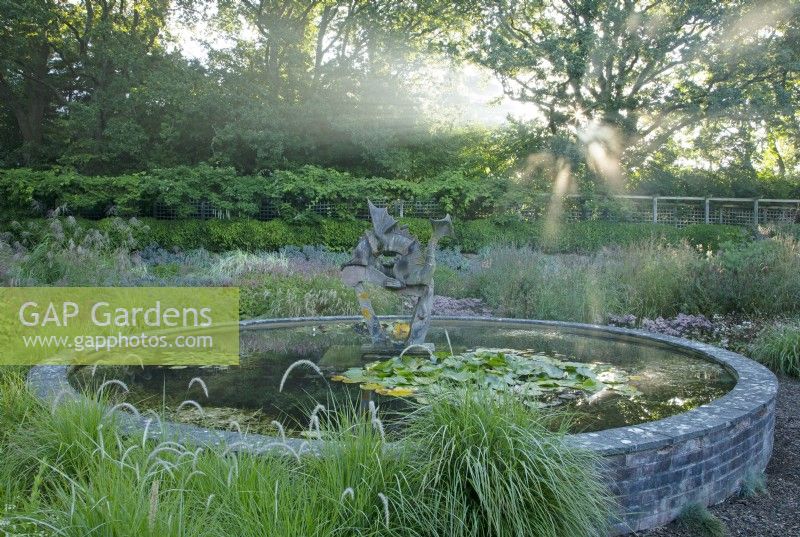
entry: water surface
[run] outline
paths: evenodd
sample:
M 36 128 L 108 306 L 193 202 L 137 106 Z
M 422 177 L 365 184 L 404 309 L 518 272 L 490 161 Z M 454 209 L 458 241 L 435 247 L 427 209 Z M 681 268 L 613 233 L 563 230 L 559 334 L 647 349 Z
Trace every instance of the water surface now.
M 272 420 L 278 420 L 297 433 L 307 427 L 310 410 L 319 402 L 328 407 L 359 404 L 361 393 L 357 386 L 328 381 L 330 377 L 351 367 L 361 366 L 376 358 L 363 356 L 361 346 L 369 341 L 359 323 L 338 321 L 299 326 L 295 324 L 243 328 L 241 335 L 241 363 L 238 367 L 164 368 L 98 368 L 92 377 L 91 368 L 81 368 L 72 374 L 70 382 L 79 387 L 96 385 L 108 378 L 121 378 L 132 388 L 127 400 L 143 409 L 152 408 L 176 420 L 223 428 L 233 428 L 235 422 L 244 429 L 264 433 L 275 432 Z M 595 431 L 661 419 L 707 403 L 723 395 L 733 387 L 735 380 L 725 368 L 690 351 L 646 341 L 595 333 L 588 335 L 569 329 L 525 324 L 459 320 L 447 321 L 433 322 L 428 339 L 435 343 L 437 351 L 448 350 L 447 331 L 455 354 L 478 347 L 531 349 L 572 361 L 612 365 L 626 372 L 640 395 L 632 397 L 607 392 L 590 403 L 584 397 L 566 403 L 561 407 L 576 413 L 572 432 Z M 326 379 L 307 367 L 295 367 L 280 394 L 278 388 L 287 367 L 298 360 L 311 360 L 322 370 Z M 401 413 L 409 406 L 396 398 L 373 395 L 380 409 Z M 189 406 L 176 410 L 187 399 L 195 400 L 205 408 L 204 415 Z M 208 389 L 208 399 L 197 382 L 190 390 L 187 385 L 193 377 L 202 377 Z

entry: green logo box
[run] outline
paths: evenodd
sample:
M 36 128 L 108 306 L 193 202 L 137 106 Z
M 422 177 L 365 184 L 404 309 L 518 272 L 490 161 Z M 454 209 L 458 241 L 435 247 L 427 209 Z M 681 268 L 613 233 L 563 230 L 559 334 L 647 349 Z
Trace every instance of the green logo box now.
M 131 288 L 91 287 L 21 287 L 0 289 L 0 365 L 175 365 L 210 366 L 237 365 L 239 361 L 239 289 L 228 287 L 189 288 L 185 287 L 139 287 Z

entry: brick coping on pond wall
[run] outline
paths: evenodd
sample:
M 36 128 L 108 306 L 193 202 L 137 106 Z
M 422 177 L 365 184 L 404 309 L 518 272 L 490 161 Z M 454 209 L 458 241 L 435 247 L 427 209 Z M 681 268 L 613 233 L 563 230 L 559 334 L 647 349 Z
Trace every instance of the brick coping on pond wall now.
M 637 330 L 565 322 L 483 317 L 435 317 L 437 321 L 454 321 L 525 324 L 553 328 L 580 335 L 629 340 L 689 352 L 722 365 L 736 378 L 736 386 L 723 397 L 684 413 L 653 422 L 595 432 L 569 435 L 568 442 L 600 455 L 611 492 L 617 497 L 620 516 L 614 527 L 614 535 L 644 530 L 664 524 L 674 519 L 685 505 L 692 503 L 707 505 L 718 503 L 739 491 L 744 480 L 755 477 L 764 471 L 772 453 L 775 403 L 778 385 L 775 375 L 761 365 L 738 354 L 699 342 Z M 152 426 L 155 417 L 138 416 L 117 410 L 117 417 L 124 432 L 142 434 L 146 428 L 154 438 L 165 434 L 175 440 L 203 445 L 226 445 L 256 453 L 286 448 L 276 446 L 277 437 L 201 428 L 193 425 L 165 421 L 160 427 Z M 53 404 L 81 396 L 68 384 L 68 366 L 35 366 L 29 373 L 28 382 L 35 394 Z M 317 317 L 307 318 L 250 320 L 241 322 L 243 329 L 335 321 L 359 321 L 359 317 Z M 314 441 L 287 438 L 287 442 L 293 449 L 314 448 Z

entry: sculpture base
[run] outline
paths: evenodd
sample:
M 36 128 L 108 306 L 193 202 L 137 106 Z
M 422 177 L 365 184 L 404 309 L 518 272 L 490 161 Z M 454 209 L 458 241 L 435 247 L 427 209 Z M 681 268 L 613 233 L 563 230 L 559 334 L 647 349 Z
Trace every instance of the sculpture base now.
M 418 344 L 408 347 L 403 343 L 394 343 L 391 342 L 383 344 L 368 343 L 361 346 L 361 352 L 363 357 L 376 358 L 381 358 L 383 359 L 397 356 L 402 353 L 406 356 L 419 356 L 430 357 L 435 350 L 435 347 L 433 343 Z

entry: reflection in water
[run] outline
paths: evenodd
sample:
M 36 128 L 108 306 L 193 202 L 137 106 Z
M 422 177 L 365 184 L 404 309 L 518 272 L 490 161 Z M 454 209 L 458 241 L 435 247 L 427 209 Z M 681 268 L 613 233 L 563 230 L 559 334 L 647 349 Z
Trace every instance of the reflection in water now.
M 327 377 L 371 361 L 362 357 L 361 345 L 369 339 L 358 325 L 338 322 L 292 327 L 246 328 L 241 333 L 241 365 L 228 368 L 99 368 L 93 379 L 90 368 L 82 368 L 71 377 L 75 385 L 96 384 L 108 378 L 123 378 L 133 389 L 126 399 L 139 407 L 164 411 L 169 418 L 228 429 L 234 421 L 254 432 L 272 432 L 271 421 L 276 419 L 297 430 L 307 429 L 310 411 L 318 402 L 328 407 L 357 404 L 360 397 L 358 386 L 329 381 L 308 368 L 298 367 L 292 371 L 281 393 L 277 390 L 286 367 L 298 360 L 309 360 L 317 364 Z M 588 336 L 550 327 L 475 321 L 434 321 L 429 336 L 439 351 L 449 349 L 445 333 L 446 328 L 455 354 L 478 347 L 534 349 L 549 355 L 566 355 L 572 361 L 609 364 L 628 372 L 630 383 L 642 394 L 633 398 L 604 392 L 602 397 L 576 400 L 567 404 L 566 409 L 576 412 L 573 431 L 593 431 L 660 419 L 705 404 L 729 391 L 735 383 L 733 377 L 721 366 L 680 350 L 598 334 Z M 408 405 L 398 398 L 378 397 L 377 402 L 383 410 L 402 412 Z M 204 406 L 205 415 L 190 407 L 175 411 L 185 399 L 195 399 Z M 189 390 L 189 381 L 200 376 L 208 386 L 208 399 L 197 383 Z

